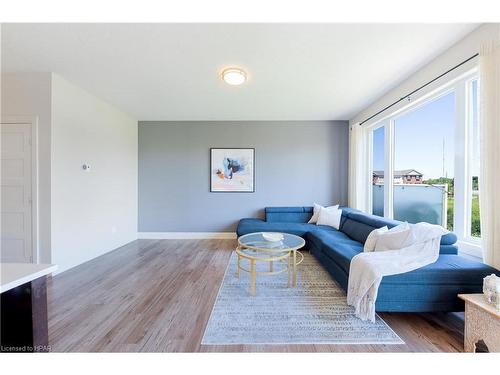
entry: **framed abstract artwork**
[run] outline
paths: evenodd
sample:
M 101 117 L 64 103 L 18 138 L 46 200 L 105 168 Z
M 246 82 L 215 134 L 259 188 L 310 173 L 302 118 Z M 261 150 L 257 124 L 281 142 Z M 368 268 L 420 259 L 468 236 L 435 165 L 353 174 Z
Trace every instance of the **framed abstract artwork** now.
M 210 192 L 255 192 L 255 148 L 210 148 Z

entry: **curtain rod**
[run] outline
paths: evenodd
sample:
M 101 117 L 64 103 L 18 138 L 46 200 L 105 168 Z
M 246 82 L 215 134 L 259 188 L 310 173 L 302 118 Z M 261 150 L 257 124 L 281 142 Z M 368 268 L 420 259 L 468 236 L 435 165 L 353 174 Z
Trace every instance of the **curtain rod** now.
M 381 110 L 369 117 L 360 123 L 360 126 L 390 108 L 404 100 L 408 98 L 415 93 L 424 88 L 444 76 L 456 69 L 465 64 L 479 55 L 478 53 L 477 53 L 463 61 L 450 69 L 431 80 L 409 93 L 398 100 L 389 105 L 385 107 Z

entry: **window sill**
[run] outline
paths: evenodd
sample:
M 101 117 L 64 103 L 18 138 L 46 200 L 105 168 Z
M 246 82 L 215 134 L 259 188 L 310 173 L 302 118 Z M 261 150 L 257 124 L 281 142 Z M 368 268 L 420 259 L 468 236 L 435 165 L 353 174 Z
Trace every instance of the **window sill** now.
M 457 244 L 459 248 L 459 254 L 474 258 L 474 259 L 482 262 L 483 261 L 482 254 L 482 249 L 481 245 L 479 241 L 472 241 L 458 240 Z

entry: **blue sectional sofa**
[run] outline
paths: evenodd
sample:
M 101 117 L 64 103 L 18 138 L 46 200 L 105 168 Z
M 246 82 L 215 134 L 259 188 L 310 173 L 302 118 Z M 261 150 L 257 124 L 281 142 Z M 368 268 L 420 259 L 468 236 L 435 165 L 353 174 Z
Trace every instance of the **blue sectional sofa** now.
M 406 273 L 384 277 L 380 286 L 376 303 L 376 310 L 387 312 L 408 312 L 463 311 L 463 302 L 456 297 L 460 293 L 482 293 L 482 283 L 485 276 L 494 273 L 500 276 L 500 271 L 480 262 L 458 255 L 456 234 L 450 233 L 441 238 L 440 255 L 436 262 L 422 268 Z M 346 290 L 351 259 L 357 254 L 363 251 L 363 245 L 368 235 L 372 230 L 386 225 L 391 228 L 401 223 L 400 222 L 366 214 L 354 209 L 343 207 L 340 231 L 328 226 L 320 226 L 307 223 L 313 212 L 313 207 L 266 207 L 264 220 L 251 218 L 240 220 L 237 230 L 238 236 L 252 232 L 269 231 L 285 232 L 303 237 L 306 241 L 306 247 L 319 261 L 339 284 Z

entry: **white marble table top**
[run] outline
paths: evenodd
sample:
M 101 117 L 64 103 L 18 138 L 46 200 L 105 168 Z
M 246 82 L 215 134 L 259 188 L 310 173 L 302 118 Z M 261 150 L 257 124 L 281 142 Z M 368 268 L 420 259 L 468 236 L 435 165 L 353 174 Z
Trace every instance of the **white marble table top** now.
M 57 265 L 47 264 L 16 263 L 0 263 L 0 293 L 4 292 L 31 281 L 43 276 L 47 275 L 57 270 Z

